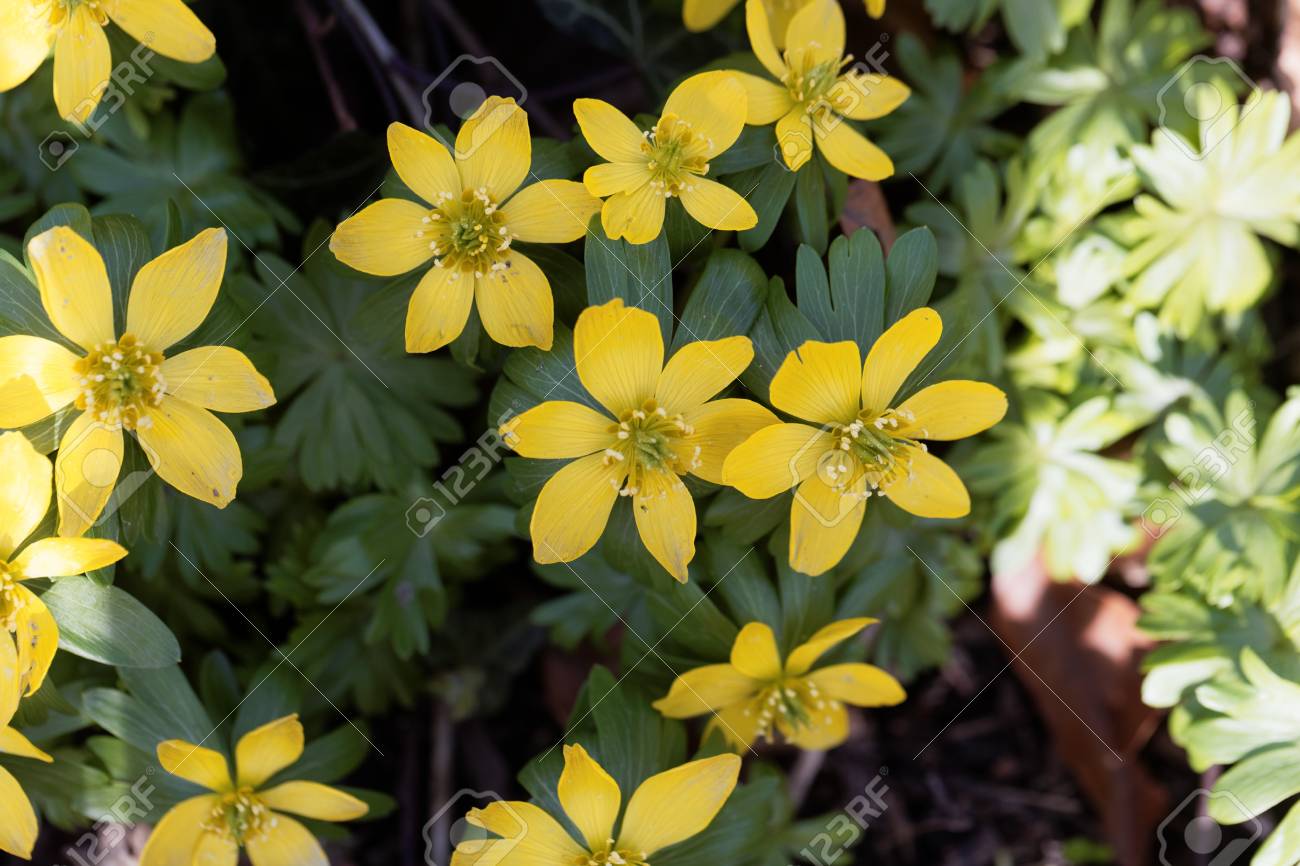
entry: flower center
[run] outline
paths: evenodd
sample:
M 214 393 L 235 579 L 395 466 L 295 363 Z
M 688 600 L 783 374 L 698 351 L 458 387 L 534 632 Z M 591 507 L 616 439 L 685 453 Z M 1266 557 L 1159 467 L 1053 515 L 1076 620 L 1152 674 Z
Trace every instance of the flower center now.
M 60 27 L 68 21 L 78 6 L 85 6 L 95 21 L 102 27 L 108 25 L 109 18 L 104 8 L 103 0 L 35 0 L 34 5 L 39 15 L 47 19 L 51 27 Z
M 603 848 L 594 852 L 574 858 L 574 866 L 649 866 L 646 852 L 634 852 L 624 849 L 618 849 L 615 840 L 609 839 Z
M 773 683 L 766 687 L 744 711 L 744 716 L 751 717 L 757 712 L 757 736 L 772 742 L 777 726 L 794 731 L 820 723 L 829 725 L 833 719 L 828 711 L 838 709 L 841 703 L 822 696 L 814 683 L 806 678 L 793 678 Z
M 0 560 L 0 632 L 16 632 L 19 613 L 26 605 L 27 592 L 20 586 L 21 573 L 11 564 Z
M 279 819 L 256 796 L 250 787 L 223 795 L 220 801 L 210 812 L 201 825 L 203 830 L 233 840 L 242 846 L 251 841 L 265 839 L 270 830 L 277 825 Z
M 652 176 L 650 184 L 666 198 L 671 197 L 691 188 L 692 177 L 705 175 L 709 169 L 708 154 L 712 149 L 712 141 L 702 133 L 693 129 L 690 123 L 673 114 L 665 114 L 653 129 L 646 131 L 642 149 L 648 158 L 647 166 Z
M 458 199 L 453 193 L 444 192 L 429 214 L 423 218 L 424 229 L 417 231 L 417 237 L 431 237 L 429 246 L 436 257 L 436 266 L 479 277 L 507 269 L 506 254 L 514 239 L 496 202 L 488 195 L 485 187 L 474 190 L 465 190 Z
M 840 79 L 840 69 L 852 62 L 852 55 L 847 55 L 841 60 L 818 60 L 817 43 L 787 49 L 784 54 L 788 71 L 782 80 L 794 101 L 803 105 L 806 113 L 810 114 L 826 108 L 843 114 L 842 109 L 852 108 L 853 99 L 851 93 L 845 92 L 858 83 L 854 73 L 849 73 L 850 84 L 848 88 L 835 86 Z
M 862 474 L 866 476 L 867 488 L 861 495 L 865 498 L 906 474 L 910 476 L 912 459 L 916 449 L 927 451 L 925 443 L 895 432 L 903 422 L 910 423 L 915 420 L 912 413 L 890 409 L 878 415 L 862 413 L 851 424 L 835 426 L 833 433 L 836 441 L 835 447 L 823 453 L 818 461 L 817 474 L 825 484 L 846 493 Z
M 162 354 L 148 350 L 132 334 L 125 334 L 116 341 L 101 344 L 76 363 L 80 392 L 75 400 L 77 408 L 90 412 L 96 420 L 111 428 L 134 430 L 138 426 L 149 428 L 152 422 L 146 413 L 149 408 L 159 406 L 165 394 L 165 384 L 160 368 L 164 359 Z
M 694 434 L 694 428 L 687 424 L 681 414 L 671 415 L 653 400 L 647 400 L 641 408 L 625 412 L 617 425 L 610 428 L 616 440 L 604 453 L 605 466 L 625 462 L 628 472 L 626 485 L 620 490 L 620 495 L 630 496 L 640 492 L 646 471 L 669 471 L 682 475 L 700 466 L 701 446 L 695 445 L 689 460 L 682 458 L 681 451 L 685 438 Z

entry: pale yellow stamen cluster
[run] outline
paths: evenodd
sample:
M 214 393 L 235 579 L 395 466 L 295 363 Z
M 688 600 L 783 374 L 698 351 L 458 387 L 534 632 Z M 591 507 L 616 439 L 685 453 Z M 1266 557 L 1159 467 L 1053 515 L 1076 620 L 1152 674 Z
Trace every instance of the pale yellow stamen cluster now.
M 842 88 L 837 88 L 836 84 L 841 80 L 840 71 L 852 62 L 852 55 L 846 55 L 839 61 L 818 61 L 818 42 L 803 46 L 787 49 L 784 53 L 788 72 L 781 79 L 793 100 L 802 105 L 804 112 L 809 115 L 828 109 L 840 114 L 852 107 L 853 97 Z M 844 78 L 848 89 L 865 90 L 858 74 L 850 73 Z
M 616 849 L 616 840 L 608 839 L 603 849 L 574 858 L 574 866 L 649 866 L 647 852 L 634 852 Z
M 910 411 L 891 409 L 877 415 L 863 413 L 851 423 L 837 426 L 833 432 L 835 443 L 834 448 L 822 454 L 817 465 L 818 476 L 829 486 L 845 494 L 869 498 L 872 494 L 883 495 L 883 488 L 905 475 L 912 480 L 912 456 L 918 448 L 922 453 L 928 450 L 926 444 L 910 436 L 901 436 L 896 432 L 902 423 L 912 424 L 916 419 Z M 866 480 L 866 489 L 859 494 L 850 489 L 862 475 Z M 921 429 L 919 435 L 922 439 L 927 433 Z
M 682 456 L 683 441 L 696 432 L 680 414 L 671 415 L 653 400 L 648 400 L 638 409 L 625 412 L 616 426 L 610 427 L 615 441 L 604 451 L 604 463 L 608 466 L 624 462 L 628 471 L 626 484 L 619 491 L 620 495 L 631 496 L 639 493 L 644 484 L 645 473 L 653 471 L 668 471 L 680 475 L 701 467 L 701 446 L 695 445 L 691 448 L 689 459 Z
M 102 27 L 109 23 L 109 17 L 106 12 L 102 0 L 37 0 L 35 7 L 39 15 L 47 19 L 50 26 L 56 28 L 64 25 L 78 6 L 85 6 L 98 24 Z
M 89 412 L 95 420 L 112 429 L 135 429 L 152 425 L 146 410 L 160 405 L 165 395 L 165 384 L 160 368 L 164 359 L 161 353 L 152 352 L 129 333 L 116 341 L 99 344 L 86 356 L 75 363 L 80 391 L 76 399 L 77 408 Z
M 451 192 L 442 192 L 431 211 L 422 220 L 423 228 L 416 231 L 416 238 L 428 239 L 428 244 L 435 256 L 435 267 L 451 269 L 456 278 L 463 274 L 471 274 L 477 278 L 500 273 L 509 269 L 508 254 L 514 239 L 497 203 L 491 198 L 484 186 L 474 190 L 465 190 L 459 197 Z
M 819 723 L 830 725 L 833 721 L 833 712 L 842 707 L 839 701 L 825 699 L 812 681 L 807 679 L 795 678 L 771 684 L 761 692 L 743 712 L 746 717 L 753 717 L 757 711 L 756 735 L 772 743 L 777 728 L 781 726 L 793 731 Z M 818 714 L 823 714 L 819 721 Z
M 11 564 L 0 561 L 0 633 L 16 631 L 18 618 L 20 613 L 26 605 L 27 592 L 20 587 L 19 582 L 21 576 Z
M 650 187 L 665 198 L 677 196 L 694 188 L 693 178 L 707 173 L 709 169 L 708 155 L 713 149 L 713 140 L 693 129 L 689 122 L 673 114 L 665 114 L 652 130 L 645 131 L 641 150 L 648 156 L 647 168 L 651 174 Z
M 231 839 L 241 846 L 251 841 L 264 841 L 279 822 L 276 815 L 261 802 L 249 787 L 225 794 L 201 824 L 203 831 Z

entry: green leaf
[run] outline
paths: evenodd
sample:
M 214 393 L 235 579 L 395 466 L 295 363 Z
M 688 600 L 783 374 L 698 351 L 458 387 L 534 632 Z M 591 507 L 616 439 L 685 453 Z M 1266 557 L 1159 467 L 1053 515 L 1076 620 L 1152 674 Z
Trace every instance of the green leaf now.
M 672 348 L 673 352 L 690 342 L 701 340 L 716 340 L 731 336 L 748 334 L 762 307 L 767 279 L 761 267 L 750 257 L 734 250 L 716 250 L 706 262 L 704 269 L 689 295 Z
M 619 297 L 627 305 L 647 310 L 659 319 L 665 345 L 671 344 L 673 327 L 673 290 L 667 237 L 662 233 L 652 242 L 638 245 L 606 237 L 597 217 L 593 217 L 592 226 L 588 229 L 585 252 L 588 304 L 595 306 Z
M 1263 813 L 1280 802 L 1300 792 L 1300 746 L 1287 745 L 1258 752 L 1248 756 L 1226 771 L 1218 780 L 1208 801 L 1209 816 L 1220 823 L 1229 825 L 1241 823 Z
M 114 586 L 102 586 L 85 576 L 60 578 L 41 597 L 59 625 L 59 642 L 61 648 L 76 655 L 108 665 L 141 668 L 161 668 L 178 663 L 181 658 L 180 648 L 174 635 L 156 615 L 126 592 Z

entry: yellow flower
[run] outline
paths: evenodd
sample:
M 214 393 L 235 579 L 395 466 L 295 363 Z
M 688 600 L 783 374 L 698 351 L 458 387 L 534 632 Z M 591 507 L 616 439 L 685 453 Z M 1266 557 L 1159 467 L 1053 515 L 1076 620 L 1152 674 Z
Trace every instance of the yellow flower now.
M 770 626 L 757 622 L 748 623 L 736 636 L 729 662 L 692 669 L 675 680 L 668 694 L 652 705 L 667 718 L 687 718 L 713 713 L 709 729 L 721 731 L 736 749 L 746 749 L 761 737 L 772 741 L 774 728 L 789 742 L 804 749 L 825 750 L 840 745 L 848 737 L 849 719 L 845 704 L 863 707 L 893 706 L 907 697 L 901 685 L 885 670 L 863 663 L 837 664 L 811 670 L 818 659 L 828 650 L 877 621 L 869 617 L 838 621 L 819 630 L 808 641 L 794 649 L 783 664 Z
M 155 826 L 140 857 L 140 866 L 236 866 L 241 848 L 245 849 L 253 866 L 327 866 L 328 860 L 312 833 L 285 812 L 319 821 L 351 821 L 368 813 L 365 802 L 327 785 L 306 781 L 288 781 L 263 790 L 266 780 L 298 761 L 304 750 L 304 729 L 295 714 L 271 722 L 244 735 L 235 746 L 236 773 L 232 778 L 225 756 L 214 750 L 179 740 L 164 741 L 157 746 L 158 760 L 166 771 L 212 791 L 186 800 L 173 807 Z
M 842 10 L 836 0 L 813 0 L 792 16 L 785 31 L 784 51 L 778 51 L 762 0 L 748 0 L 746 10 L 748 31 L 754 55 L 778 82 L 745 73 L 735 72 L 749 94 L 747 123 L 754 125 L 776 124 L 776 135 L 783 160 L 791 170 L 799 170 L 811 157 L 815 146 L 831 165 L 851 176 L 876 181 L 893 175 L 894 166 L 887 154 L 852 127 L 846 120 L 869 120 L 888 115 L 910 95 L 910 89 L 891 76 L 856 69 L 840 72 L 853 59 L 845 54 L 845 24 Z
M 677 195 L 690 216 L 703 225 L 718 230 L 744 230 L 757 225 L 757 214 L 737 192 L 707 177 L 711 160 L 732 146 L 743 129 L 747 112 L 745 89 L 734 72 L 715 71 L 695 75 L 681 83 L 668 97 L 662 116 L 651 130 L 643 133 L 634 122 L 611 104 L 595 99 L 576 99 L 573 108 L 583 136 L 594 151 L 608 162 L 588 168 L 583 179 L 588 192 L 605 200 L 600 215 L 607 236 L 639 245 L 654 240 L 662 229 L 667 199 Z
M 9 725 L 17 709 L 23 685 L 23 668 L 16 649 L 9 639 L 0 639 L 0 753 L 52 763 L 52 758 L 32 744 L 19 732 Z M 29 860 L 38 834 L 38 823 L 31 804 L 19 783 L 9 771 L 0 766 L 0 851 Z M 11 465 L 6 461 L 6 470 Z
M 225 230 L 210 229 L 144 265 L 135 277 L 127 306 L 124 332 L 115 329 L 112 291 L 103 259 L 91 244 L 68 227 L 54 227 L 31 240 L 28 250 L 44 308 L 51 322 L 81 353 L 40 337 L 17 335 L 0 338 L 0 427 L 13 428 L 32 424 L 71 404 L 81 410 L 63 435 L 55 464 L 60 536 L 78 536 L 95 523 L 113 491 L 122 462 L 125 429 L 133 431 L 158 475 L 181 492 L 222 508 L 232 501 L 243 470 L 239 446 L 228 428 L 208 411 L 249 412 L 275 403 L 270 384 L 241 352 L 225 346 L 194 348 L 167 358 L 163 352 L 192 333 L 204 321 L 215 300 L 226 268 L 227 242 Z
M 601 204 L 576 181 L 546 180 L 519 188 L 531 171 L 531 141 L 526 113 L 511 100 L 491 96 L 465 124 L 457 135 L 455 157 L 436 139 L 397 122 L 388 127 L 388 148 L 397 174 L 425 204 L 402 199 L 381 199 L 339 225 L 331 239 L 331 249 L 340 261 L 360 271 L 377 276 L 397 276 L 434 261 L 411 297 L 405 331 L 407 352 L 429 352 L 449 344 L 462 333 L 475 300 L 485 330 L 496 343 L 512 347 L 533 346 L 549 350 L 553 333 L 553 302 L 550 284 L 539 266 L 511 246 L 513 242 L 566 243 L 582 237 Z
M 200 63 L 214 56 L 216 45 L 215 38 L 182 0 L 0 0 L 0 91 L 12 90 L 28 79 L 54 48 L 54 97 L 60 115 L 70 121 L 84 122 L 92 113 L 112 81 L 112 63 L 109 42 L 104 29 L 111 21 L 151 51 L 185 63 Z
M 680 476 L 690 473 L 712 483 L 722 483 L 722 464 L 728 452 L 752 432 L 778 421 L 767 408 L 746 399 L 710 400 L 731 383 L 752 361 L 753 347 L 746 336 L 686 344 L 664 365 L 664 346 L 657 317 L 615 299 L 601 306 L 588 308 L 579 316 L 574 333 L 576 368 L 580 381 L 609 415 L 572 401 L 546 401 L 503 424 L 501 434 L 515 451 L 528 458 L 576 458 L 545 483 L 530 520 L 535 559 L 541 563 L 569 562 L 588 552 L 600 538 L 617 497 L 630 495 L 639 536 L 655 559 L 679 581 L 686 581 L 695 550 L 696 514 L 693 500 Z
M 683 22 L 688 30 L 699 32 L 710 29 L 723 19 L 741 0 L 683 0 Z M 791 17 L 800 9 L 807 5 L 812 0 L 762 0 L 766 14 L 771 24 L 770 33 L 777 48 L 785 45 L 786 29 Z M 865 0 L 865 8 L 872 18 L 882 17 L 887 0 Z
M 936 311 L 924 307 L 908 314 L 881 335 L 862 364 L 856 342 L 807 342 L 786 358 L 769 387 L 773 407 L 823 426 L 789 423 L 759 430 L 726 458 L 723 480 L 751 498 L 767 498 L 797 486 L 791 509 L 790 566 L 804 574 L 820 575 L 838 563 L 857 536 L 871 492 L 887 497 L 904 510 L 921 517 L 956 518 L 969 513 L 970 498 L 960 478 L 946 464 L 929 453 L 922 440 L 953 440 L 971 436 L 996 424 L 1007 411 L 1004 392 L 986 383 L 957 380 L 930 385 L 893 408 L 898 389 L 939 340 L 942 324 Z
M 580 745 L 564 746 L 564 766 L 557 789 L 559 803 L 580 837 L 578 841 L 552 816 L 534 803 L 497 801 L 468 813 L 465 820 L 500 837 L 460 841 L 452 858 L 451 866 L 645 866 L 656 852 L 699 834 L 709 826 L 736 786 L 741 760 L 729 754 L 690 762 L 646 779 L 629 799 L 617 836 L 614 832 L 623 799 L 617 782 Z
M 44 603 L 22 583 L 33 579 L 65 577 L 104 567 L 123 558 L 128 552 L 112 540 L 80 538 L 44 538 L 23 544 L 43 520 L 51 499 L 52 465 L 48 458 L 38 453 L 20 432 L 0 434 L 0 464 L 5 468 L 0 478 L 0 645 L 13 646 L 8 634 L 16 636 L 19 684 L 28 696 L 40 689 L 58 647 L 58 626 Z

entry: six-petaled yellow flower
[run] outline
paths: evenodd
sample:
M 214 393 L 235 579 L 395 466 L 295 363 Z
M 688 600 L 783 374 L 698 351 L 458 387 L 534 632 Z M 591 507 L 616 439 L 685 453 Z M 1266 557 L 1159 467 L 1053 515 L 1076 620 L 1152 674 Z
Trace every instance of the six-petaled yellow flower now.
M 580 837 L 576 840 L 559 821 L 533 802 L 497 801 L 468 813 L 466 821 L 495 835 L 491 838 L 462 840 L 453 856 L 451 866 L 648 866 L 658 851 L 698 835 L 710 825 L 736 787 L 741 761 L 730 753 L 688 763 L 647 778 L 633 793 L 619 824 L 622 795 L 617 782 L 580 745 L 564 746 L 564 766 L 557 787 L 558 801 Z
M 0 753 L 47 762 L 54 760 L 35 746 L 10 724 L 18 706 L 25 680 L 22 664 L 14 644 L 5 636 L 0 636 Z M 0 767 L 0 851 L 29 860 L 38 834 L 38 822 L 31 804 L 17 779 L 4 767 Z
M 429 352 L 447 345 L 462 333 L 475 301 L 484 328 L 493 341 L 511 347 L 534 346 L 549 350 L 553 334 L 553 300 L 549 281 L 536 263 L 513 247 L 513 242 L 566 243 L 581 237 L 601 204 L 579 182 L 549 179 L 521 187 L 530 172 L 532 146 L 526 113 L 511 100 L 491 96 L 463 126 L 455 142 L 456 154 L 428 135 L 396 122 L 388 128 L 388 147 L 398 176 L 424 203 L 401 199 L 382 199 L 337 226 L 330 248 L 343 263 L 371 275 L 396 276 L 433 262 L 411 297 L 405 331 L 407 352 Z
M 108 38 L 104 30 L 110 21 L 152 52 L 186 63 L 200 63 L 214 56 L 216 45 L 214 37 L 182 0 L 0 0 L 0 91 L 11 90 L 26 81 L 54 48 L 54 95 L 59 114 L 67 120 L 86 121 L 112 82 L 113 67 Z
M 295 714 L 266 724 L 243 736 L 235 746 L 236 773 L 232 776 L 225 757 L 220 752 L 179 740 L 164 741 L 157 746 L 158 761 L 168 772 L 209 790 L 172 808 L 155 827 L 140 858 L 140 866 L 236 866 L 243 848 L 254 866 L 328 866 L 327 858 L 313 834 L 289 814 L 331 823 L 364 817 L 369 808 L 363 801 L 327 785 L 306 781 L 286 781 L 264 789 L 265 782 L 299 760 L 304 750 L 304 730 Z
M 618 497 L 630 497 L 640 537 L 654 558 L 679 581 L 685 581 L 695 551 L 696 517 L 694 502 L 681 477 L 689 473 L 710 482 L 722 483 L 722 464 L 729 451 L 754 431 L 778 421 L 765 407 L 746 399 L 711 400 L 748 366 L 754 353 L 747 336 L 685 344 L 665 365 L 663 342 L 657 317 L 614 300 L 581 313 L 574 331 L 576 366 L 580 381 L 609 414 L 572 401 L 547 401 L 510 420 L 501 430 L 506 442 L 522 456 L 533 458 L 575 458 L 544 484 L 530 522 L 535 558 L 540 563 L 569 562 L 590 550 L 601 536 Z
M 59 635 L 57 625 L 44 602 L 23 584 L 32 579 L 67 577 L 104 567 L 123 558 L 128 552 L 112 540 L 81 538 L 41 538 L 24 544 L 42 521 L 50 504 L 52 484 L 51 460 L 37 452 L 20 432 L 0 434 L 0 466 L 4 467 L 0 480 L 0 644 L 11 645 L 10 633 L 17 642 L 19 680 L 23 691 L 30 695 L 40 688 L 56 652 Z
M 687 718 L 713 713 L 709 728 L 721 732 L 735 749 L 747 749 L 760 737 L 772 742 L 774 730 L 797 747 L 822 751 L 842 744 L 848 736 L 849 720 L 845 704 L 863 707 L 893 706 L 907 697 L 901 685 L 885 670 L 863 663 L 843 663 L 812 669 L 820 657 L 836 645 L 877 621 L 869 617 L 838 621 L 819 630 L 807 641 L 794 649 L 783 664 L 770 626 L 756 622 L 746 624 L 734 641 L 729 664 L 710 665 L 690 670 L 675 680 L 668 694 L 653 706 L 668 718 Z
M 710 29 L 720 22 L 741 0 L 683 0 L 683 23 L 689 31 L 700 32 Z M 778 48 L 783 47 L 788 24 L 792 15 L 813 0 L 762 0 L 771 28 L 771 36 Z M 867 13 L 874 18 L 882 17 L 887 0 L 864 0 Z
M 744 230 L 757 225 L 756 213 L 739 193 L 708 177 L 710 161 L 732 146 L 743 129 L 747 113 L 745 90 L 735 72 L 713 71 L 686 78 L 669 96 L 662 115 L 653 128 L 643 133 L 634 122 L 611 104 L 595 99 L 576 99 L 573 109 L 585 140 L 605 162 L 585 171 L 584 184 L 592 194 L 604 199 L 600 216 L 607 236 L 639 245 L 654 240 L 662 230 L 668 198 L 678 197 L 690 217 L 707 227 L 720 230 Z
M 96 522 L 113 490 L 123 461 L 124 430 L 133 431 L 158 476 L 181 492 L 222 508 L 232 501 L 243 470 L 240 449 L 231 431 L 208 410 L 234 414 L 262 409 L 276 402 L 270 384 L 241 352 L 223 345 L 194 348 L 166 358 L 167 349 L 190 335 L 204 321 L 218 294 L 226 266 L 226 231 L 212 228 L 144 265 L 134 279 L 127 305 L 124 331 L 116 329 L 109 277 L 99 252 L 72 229 L 58 226 L 33 238 L 28 249 L 44 309 L 53 325 L 78 351 L 36 336 L 16 335 L 0 338 L 0 427 L 12 428 L 32 424 L 69 405 L 81 411 L 62 436 L 55 465 L 60 535 L 77 537 Z
M 929 386 L 895 407 L 895 397 L 906 379 L 938 342 L 943 325 L 937 312 L 921 307 L 896 322 L 874 343 L 863 365 L 856 342 L 806 342 L 786 358 L 770 385 L 770 401 L 775 408 L 820 426 L 785 422 L 759 431 L 731 452 L 724 465 L 724 481 L 751 498 L 769 498 L 794 487 L 798 489 L 791 509 L 790 565 L 809 576 L 822 574 L 840 561 L 857 535 L 870 494 L 884 495 L 904 510 L 921 517 L 956 518 L 968 514 L 971 500 L 963 483 L 949 466 L 928 452 L 923 440 L 956 440 L 989 429 L 1005 415 L 1006 394 L 990 384 L 956 379 Z
M 851 176 L 876 181 L 892 175 L 895 167 L 887 154 L 852 127 L 848 120 L 869 120 L 888 115 L 911 94 L 908 88 L 892 76 L 853 68 L 843 71 L 853 60 L 845 54 L 845 24 L 842 10 L 836 0 L 812 0 L 790 18 L 782 52 L 773 41 L 769 19 L 762 0 L 749 0 L 746 7 L 747 25 L 753 53 L 776 81 L 745 73 L 735 73 L 748 92 L 747 124 L 760 125 L 776 123 L 776 136 L 781 156 L 790 170 L 798 170 L 811 158 L 815 147 L 833 167 Z

